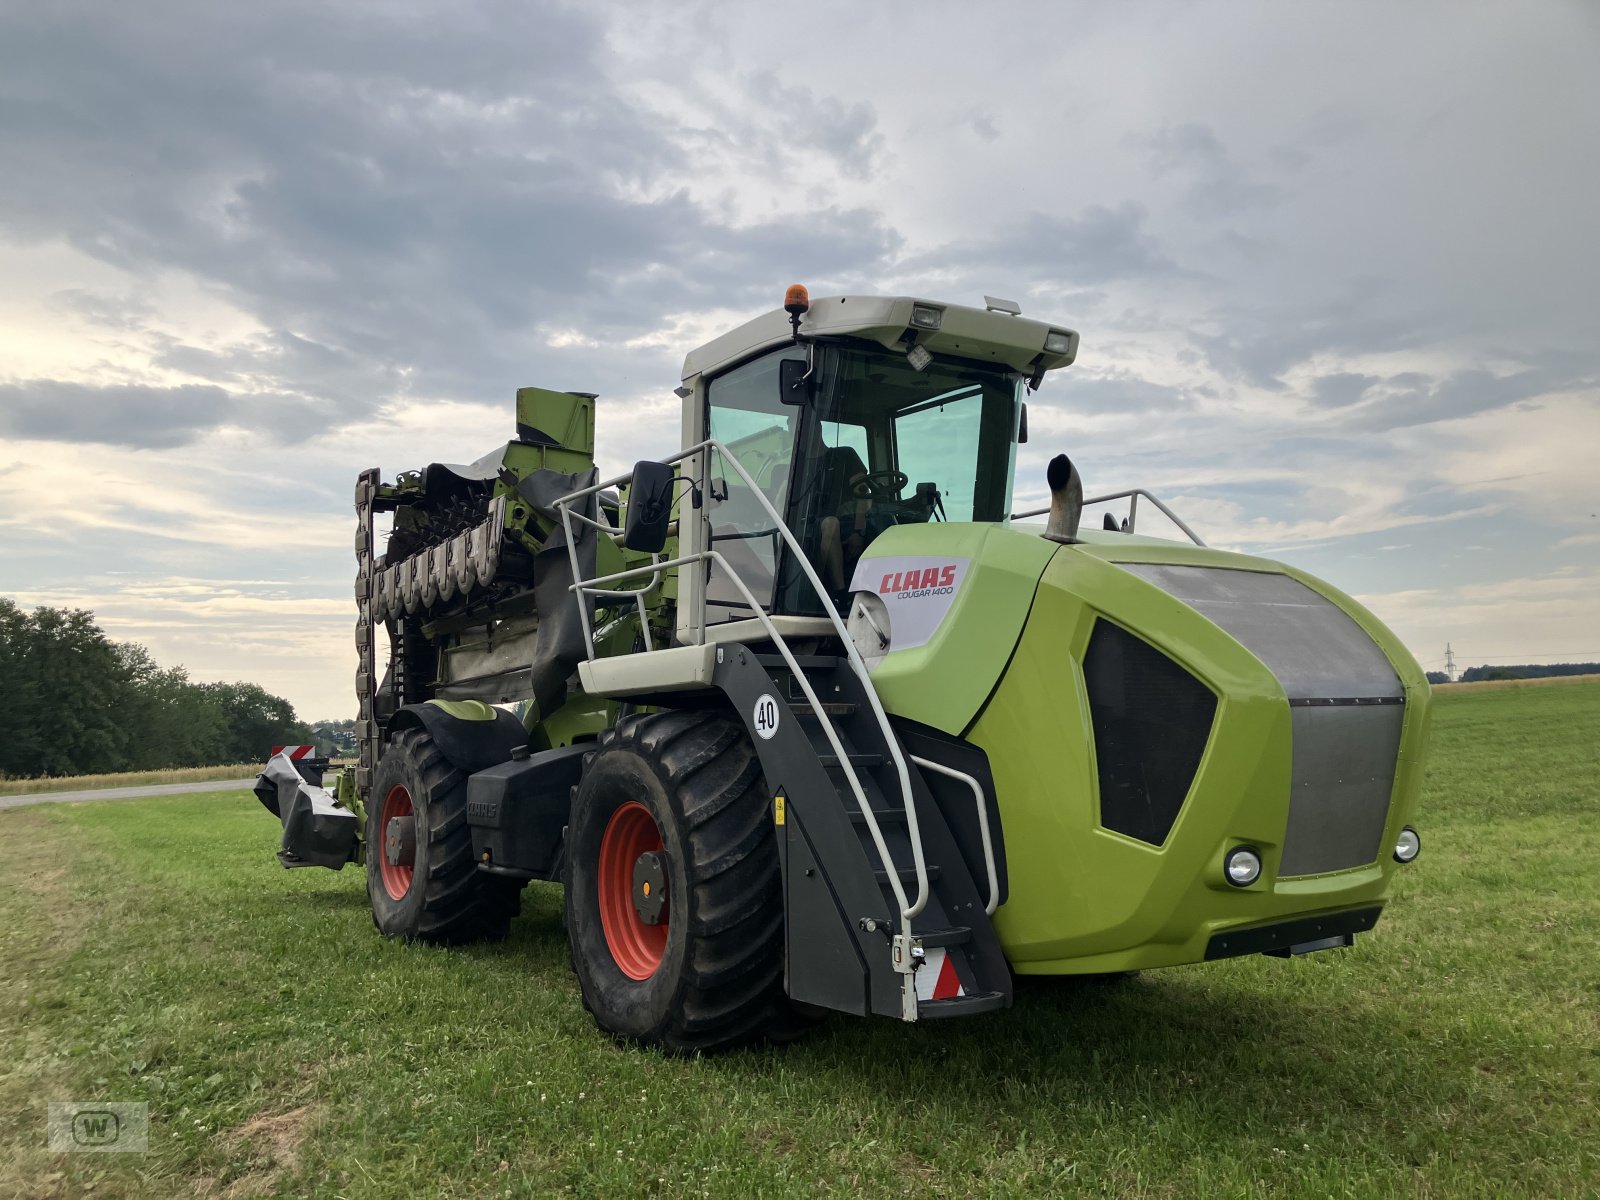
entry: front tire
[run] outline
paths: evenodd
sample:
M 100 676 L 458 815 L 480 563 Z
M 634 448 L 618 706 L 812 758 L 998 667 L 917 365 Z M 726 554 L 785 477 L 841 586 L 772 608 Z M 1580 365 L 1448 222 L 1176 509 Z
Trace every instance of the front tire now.
M 792 1022 L 783 986 L 783 903 L 776 838 L 760 763 L 742 726 L 722 714 L 671 712 L 627 718 L 603 734 L 577 793 L 570 821 L 564 885 L 568 934 L 584 1003 L 602 1029 L 621 1039 L 683 1055 L 726 1049 L 788 1034 Z
M 467 777 L 448 762 L 424 729 L 415 727 L 394 733 L 376 770 L 367 809 L 366 844 L 368 890 L 375 926 L 387 937 L 443 944 L 501 940 L 519 906 L 520 884 L 477 872 L 466 817 Z

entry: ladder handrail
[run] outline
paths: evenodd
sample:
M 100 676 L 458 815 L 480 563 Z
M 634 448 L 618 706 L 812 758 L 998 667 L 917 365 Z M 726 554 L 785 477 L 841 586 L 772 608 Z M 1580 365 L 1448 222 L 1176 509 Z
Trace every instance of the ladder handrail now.
M 1142 497 L 1150 501 L 1198 546 L 1205 548 L 1206 544 L 1195 531 L 1153 493 L 1143 488 L 1133 488 L 1118 492 L 1084 499 L 1082 505 L 1086 507 L 1125 498 L 1131 498 L 1127 533 L 1135 532 L 1138 499 Z M 1051 511 L 1049 506 L 1010 514 L 1008 521 L 1016 521 L 1046 515 Z
M 985 914 L 993 916 L 998 904 L 999 889 L 997 865 L 988 817 L 986 797 L 982 786 L 974 776 L 929 759 L 913 755 L 912 760 L 921 768 L 964 783 L 972 790 L 976 804 L 987 875 L 988 891 Z
M 820 601 L 840 641 L 850 668 L 861 684 L 893 762 L 902 794 L 917 883 L 916 900 L 909 901 L 874 813 L 832 723 L 791 651 L 759 602 L 724 556 L 714 549 L 583 581 L 569 519 L 570 505 L 584 497 L 632 480 L 632 471 L 565 495 L 554 502 L 562 520 L 575 582 L 569 590 L 580 594 L 631 576 L 704 561 L 718 561 L 750 606 L 801 686 L 850 783 L 899 907 L 903 934 L 908 934 L 911 921 L 925 909 L 931 891 L 907 762 L 863 662 L 826 589 L 799 542 L 765 494 L 727 445 L 709 438 L 662 461 L 668 465 L 713 450 L 736 472 L 770 518 Z M 590 661 L 594 658 L 592 634 L 584 604 L 579 606 Z M 703 619 L 695 623 L 699 644 L 704 644 L 705 624 Z

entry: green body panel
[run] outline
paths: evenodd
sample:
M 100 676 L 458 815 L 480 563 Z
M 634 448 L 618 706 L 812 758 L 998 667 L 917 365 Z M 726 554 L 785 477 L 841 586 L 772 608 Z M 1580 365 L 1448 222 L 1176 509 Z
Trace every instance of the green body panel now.
M 492 721 L 496 718 L 498 710 L 485 702 L 473 700 L 449 700 L 433 699 L 425 702 L 438 708 L 457 720 L 470 721 Z
M 573 461 L 580 464 L 571 466 L 562 465 L 565 460 L 551 460 L 548 465 L 558 470 L 577 471 L 592 460 L 595 446 L 595 400 L 593 396 L 534 387 L 518 388 L 516 395 L 516 419 L 519 426 L 552 439 L 564 450 L 574 455 Z
M 892 651 L 872 672 L 872 681 L 887 710 L 952 734 L 961 734 L 976 715 L 1001 676 L 1023 630 L 1039 579 L 1058 547 L 1037 535 L 995 523 L 937 523 L 897 525 L 876 538 L 861 559 L 861 570 L 870 569 L 873 561 L 899 555 L 967 560 L 968 573 L 933 638 L 922 646 Z
M 615 700 L 574 691 L 561 707 L 538 723 L 530 732 L 530 746 L 535 752 L 574 744 L 579 741 L 595 738 L 615 721 L 619 705 Z
M 1386 854 L 1367 867 L 1279 881 L 1276 874 L 1288 817 L 1292 760 L 1291 709 L 1275 676 L 1242 645 L 1191 607 L 1116 565 L 1112 560 L 1243 568 L 1289 574 L 1343 608 L 1385 651 L 1406 689 L 1406 711 L 1395 785 L 1382 844 L 1390 847 L 1415 806 L 1427 726 L 1428 687 L 1410 655 L 1370 613 L 1319 581 L 1269 562 L 1219 551 L 1104 536 L 1087 545 L 1054 546 L 1014 656 L 967 738 L 986 751 L 993 771 L 1007 852 L 1011 895 L 993 918 L 1009 960 L 1019 973 L 1096 973 L 1201 961 L 1211 936 L 1225 929 L 1382 904 L 1398 865 Z M 1159 648 L 1205 683 L 1219 698 L 1213 731 L 1189 794 L 1164 844 L 1157 847 L 1100 827 L 1093 729 L 1081 665 L 1095 619 L 1108 618 Z M 1259 881 L 1242 890 L 1225 883 L 1221 866 L 1228 849 L 1245 842 L 1260 849 L 1265 866 Z

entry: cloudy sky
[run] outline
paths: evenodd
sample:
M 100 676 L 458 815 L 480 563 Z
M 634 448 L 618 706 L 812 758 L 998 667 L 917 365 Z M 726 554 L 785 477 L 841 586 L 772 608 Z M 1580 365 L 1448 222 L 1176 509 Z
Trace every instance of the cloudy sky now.
M 1144 484 L 1169 500 L 1210 542 L 1291 561 L 1362 597 L 1433 668 L 1451 642 L 1461 663 L 1600 658 L 1600 13 L 1593 3 L 813 4 L 266 3 L 257 5 L 0 0 L 0 589 L 22 603 L 93 607 L 106 629 L 205 679 L 256 679 L 312 718 L 352 714 L 351 485 L 359 468 L 474 458 L 512 434 L 512 391 L 524 383 L 598 392 L 602 468 L 612 470 L 677 444 L 675 384 L 685 350 L 780 301 L 782 289 L 910 293 L 970 304 L 995 294 L 1082 332 L 1081 358 L 1035 396 L 1018 499 L 1042 494 L 1042 462 L 1060 448 L 1078 460 L 1091 492 Z

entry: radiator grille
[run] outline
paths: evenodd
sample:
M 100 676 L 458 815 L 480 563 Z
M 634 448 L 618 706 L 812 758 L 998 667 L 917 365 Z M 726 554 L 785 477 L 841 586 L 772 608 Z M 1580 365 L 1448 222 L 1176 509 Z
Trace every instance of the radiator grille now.
M 1103 619 L 1095 625 L 1083 662 L 1094 733 L 1100 796 L 1100 817 L 1102 826 L 1156 846 L 1164 843 L 1191 787 L 1212 726 L 1216 708 L 1216 696 L 1190 673 L 1148 643 Z
M 1312 875 L 1368 865 L 1378 859 L 1392 794 L 1404 717 L 1404 687 L 1383 651 L 1344 610 L 1291 577 L 1267 572 L 1157 564 L 1122 564 L 1126 568 L 1196 609 L 1252 652 L 1277 678 L 1290 705 L 1292 734 L 1292 780 L 1279 874 L 1284 877 Z

